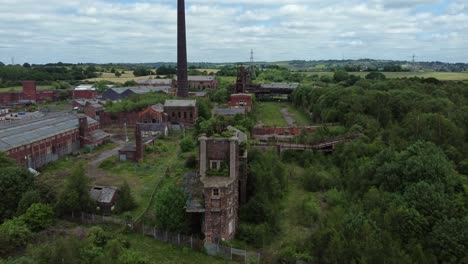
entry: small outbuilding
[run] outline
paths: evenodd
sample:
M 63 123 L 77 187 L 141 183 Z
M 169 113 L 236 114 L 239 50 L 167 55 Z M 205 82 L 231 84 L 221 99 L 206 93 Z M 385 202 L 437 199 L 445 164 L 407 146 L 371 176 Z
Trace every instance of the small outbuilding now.
M 90 195 L 93 200 L 97 203 L 97 208 L 99 212 L 106 215 L 110 215 L 112 212 L 117 201 L 118 192 L 117 188 L 112 187 L 100 186 L 93 186 L 91 190 L 90 191 Z

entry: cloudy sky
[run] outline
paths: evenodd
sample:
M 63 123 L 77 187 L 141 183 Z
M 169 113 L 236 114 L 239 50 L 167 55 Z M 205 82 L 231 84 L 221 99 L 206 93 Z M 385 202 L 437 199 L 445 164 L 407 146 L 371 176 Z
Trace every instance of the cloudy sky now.
M 411 60 L 412 54 L 416 54 L 418 60 L 427 61 L 468 62 L 468 0 L 223 0 L 186 0 L 189 62 L 226 62 L 249 61 L 250 49 L 254 49 L 255 59 L 260 61 L 338 59 L 357 59 L 361 58 Z M 141 62 L 176 61 L 176 0 L 0 0 L 0 62 L 9 63 L 14 56 L 15 63 L 80 62 Z

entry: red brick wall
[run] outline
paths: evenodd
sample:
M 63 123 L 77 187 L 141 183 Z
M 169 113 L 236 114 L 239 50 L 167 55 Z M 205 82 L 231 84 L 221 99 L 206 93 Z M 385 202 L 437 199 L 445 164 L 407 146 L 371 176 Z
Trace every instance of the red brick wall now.
M 22 99 L 22 93 L 20 92 L 3 92 L 1 93 L 0 94 L 0 104 L 9 104 L 15 102 Z
M 97 92 L 94 90 L 73 90 L 72 93 L 72 98 L 75 99 L 95 99 L 97 96 Z
M 8 151 L 8 156 L 16 160 L 20 165 L 27 166 L 28 164 L 28 159 L 24 157 L 30 157 L 33 164 L 36 163 L 39 165 L 45 165 L 40 162 L 41 158 L 47 155 L 48 149 L 49 147 L 52 154 L 57 154 L 61 157 L 60 153 L 67 154 L 64 152 L 68 142 L 70 139 L 74 145 L 79 139 L 79 133 L 78 129 L 74 129 L 55 136 L 52 136 L 48 138 L 26 145 Z
M 246 110 L 249 112 L 252 110 L 252 98 L 251 96 L 246 94 L 244 95 L 239 95 L 235 94 L 237 95 L 231 95 L 231 99 L 229 103 L 230 106 L 233 107 L 240 107 L 240 106 L 239 102 L 242 101 Z
M 40 101 L 43 100 L 54 100 L 58 99 L 59 95 L 59 91 L 55 90 L 45 90 L 43 91 L 38 91 L 36 94 L 36 100 Z
M 198 117 L 198 112 L 197 107 L 165 107 L 164 110 L 166 114 L 167 112 L 167 117 L 169 122 L 178 123 L 182 123 L 185 125 L 189 126 L 194 125 Z
M 24 81 L 22 82 L 23 90 L 23 99 L 26 100 L 37 100 L 36 97 L 36 85 L 34 81 Z
M 104 127 L 112 125 L 116 125 L 123 126 L 126 122 L 127 126 L 131 127 L 135 126 L 136 122 L 138 122 L 139 112 L 117 113 L 102 112 L 100 115 L 100 123 L 102 127 Z
M 152 107 L 148 107 L 147 109 L 139 113 L 139 115 L 138 122 L 145 123 L 161 123 L 165 122 L 164 118 L 164 114 L 161 112 L 155 111 Z
M 214 242 L 218 239 L 230 240 L 234 238 L 237 229 L 238 213 L 238 182 L 236 179 L 232 184 L 222 188 L 204 188 L 205 206 L 205 238 L 207 242 Z M 219 196 L 213 196 L 213 189 L 219 189 Z M 229 223 L 232 222 L 232 233 L 229 233 Z
M 311 133 L 316 131 L 317 127 L 264 127 L 260 128 L 255 128 L 251 131 L 253 136 L 274 135 L 291 135 L 295 136 L 301 134 L 303 130 L 304 131 Z
M 189 81 L 189 88 L 194 89 L 200 90 L 209 89 L 218 89 L 218 81 L 216 80 L 212 80 L 214 81 Z

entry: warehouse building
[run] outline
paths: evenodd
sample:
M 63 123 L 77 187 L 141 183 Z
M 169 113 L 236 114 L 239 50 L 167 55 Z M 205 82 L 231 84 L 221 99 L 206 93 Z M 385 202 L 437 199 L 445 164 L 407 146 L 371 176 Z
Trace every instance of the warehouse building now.
M 88 117 L 62 113 L 60 114 L 54 114 L 31 120 L 31 119 L 2 124 L 0 126 L 0 151 L 4 152 L 10 157 L 14 159 L 21 165 L 34 169 L 39 168 L 50 162 L 57 160 L 66 155 L 77 152 L 80 147 L 95 147 L 110 139 L 110 135 L 99 129 L 99 123 L 93 119 Z

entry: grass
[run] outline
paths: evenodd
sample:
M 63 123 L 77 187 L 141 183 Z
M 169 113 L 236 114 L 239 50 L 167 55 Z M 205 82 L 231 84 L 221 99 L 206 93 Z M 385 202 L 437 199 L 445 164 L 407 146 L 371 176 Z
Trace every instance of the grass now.
M 130 185 L 133 195 L 138 206 L 134 209 L 126 213 L 131 215 L 134 219 L 143 213 L 149 202 L 154 189 L 163 179 L 167 169 L 173 165 L 178 156 L 179 142 L 179 134 L 175 134 L 162 140 L 156 140 L 160 144 L 164 146 L 165 151 L 160 153 L 145 153 L 143 161 L 139 164 L 129 161 L 122 162 L 117 161 L 117 157 L 112 157 L 104 162 L 103 171 L 105 172 L 102 177 L 96 177 L 96 184 L 119 186 L 125 180 Z
M 445 81 L 468 81 L 468 72 L 384 72 L 385 76 L 390 79 L 399 78 L 404 78 L 415 77 L 426 78 L 433 77 Z M 332 72 L 306 72 L 306 75 L 309 76 L 317 74 L 317 75 L 322 76 L 324 75 L 332 77 L 334 73 Z M 350 72 L 350 74 L 356 75 L 364 78 L 369 72 Z
M 276 127 L 289 126 L 280 111 L 282 108 L 286 108 L 295 121 L 295 125 L 304 126 L 311 125 L 312 122 L 306 113 L 302 110 L 298 109 L 290 103 L 282 102 L 258 102 L 256 105 L 254 110 L 257 121 L 261 122 L 265 126 L 278 126 Z
M 303 202 L 311 193 L 307 192 L 303 187 L 299 176 L 304 172 L 304 168 L 291 164 L 287 164 L 288 178 L 288 190 L 287 195 L 284 200 L 284 209 L 281 214 L 281 231 L 278 235 L 278 239 L 270 246 L 273 251 L 281 250 L 286 245 L 294 245 L 298 243 L 304 243 L 310 236 L 313 230 L 309 227 L 305 227 L 302 222 L 304 217 L 302 213 L 302 208 L 301 207 Z
M 11 86 L 13 87 L 0 88 L 0 92 L 18 92 L 23 90 L 22 86 Z M 53 86 L 49 85 L 38 85 L 37 88 L 37 90 L 51 90 L 56 89 Z
M 133 249 L 145 256 L 153 262 L 150 263 L 165 263 L 169 264 L 190 263 L 198 263 L 202 264 L 207 263 L 230 263 L 220 258 L 212 257 L 202 253 L 194 251 L 188 248 L 178 248 L 174 246 L 157 241 L 149 237 L 145 237 L 139 234 L 130 234 L 126 236 L 131 243 Z
M 116 77 L 114 73 L 104 72 L 102 72 L 100 77 L 88 79 L 84 80 L 86 81 L 93 82 L 105 80 L 117 83 L 125 83 L 126 81 L 135 80 L 135 81 L 148 79 L 151 77 L 155 77 L 154 75 L 150 76 L 142 76 L 136 77 L 133 75 L 133 71 L 124 71 L 126 72 L 119 77 Z
M 281 105 L 277 103 L 267 102 L 259 102 L 254 107 L 255 115 L 257 119 L 257 122 L 261 122 L 264 126 L 279 126 L 277 127 L 287 126 L 287 123 L 283 117 L 280 111 L 281 107 Z

